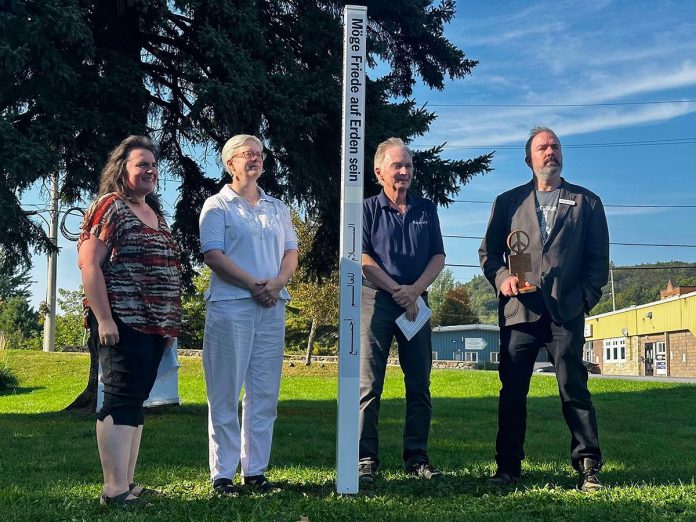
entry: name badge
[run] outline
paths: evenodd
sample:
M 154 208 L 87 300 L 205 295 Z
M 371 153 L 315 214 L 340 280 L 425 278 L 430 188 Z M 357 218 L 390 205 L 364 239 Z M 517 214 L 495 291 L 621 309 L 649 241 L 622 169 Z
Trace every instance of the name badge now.
M 570 200 L 561 198 L 559 198 L 559 203 L 562 204 L 573 206 L 575 206 L 576 202 L 574 200 Z

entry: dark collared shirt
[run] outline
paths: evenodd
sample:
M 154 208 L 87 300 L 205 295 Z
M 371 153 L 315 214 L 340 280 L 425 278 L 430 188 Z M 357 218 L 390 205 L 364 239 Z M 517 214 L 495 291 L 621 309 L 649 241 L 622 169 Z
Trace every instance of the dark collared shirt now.
M 413 284 L 422 274 L 431 258 L 438 254 L 445 254 L 436 207 L 433 203 L 425 199 L 407 195 L 407 212 L 402 214 L 392 207 L 383 191 L 378 195 L 365 199 L 363 205 L 363 253 L 370 255 L 387 274 L 399 284 Z

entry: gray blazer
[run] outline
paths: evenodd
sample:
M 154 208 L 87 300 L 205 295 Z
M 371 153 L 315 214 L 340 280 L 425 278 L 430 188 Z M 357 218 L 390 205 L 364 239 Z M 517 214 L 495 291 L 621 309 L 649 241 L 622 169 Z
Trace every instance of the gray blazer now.
M 555 322 L 567 322 L 583 312 L 589 313 L 601 297 L 603 286 L 607 283 L 609 268 L 609 237 L 605 213 L 600 198 L 590 191 L 580 186 L 570 184 L 563 180 L 555 222 L 546 243 L 542 244 L 539 221 L 535 209 L 534 180 L 497 196 L 493 206 L 487 231 L 479 249 L 480 262 L 485 276 L 494 287 L 499 298 L 499 325 L 504 326 L 536 321 L 547 310 Z M 532 271 L 525 275 L 529 283 L 538 287 L 538 291 L 506 298 L 500 294 L 501 283 L 510 275 L 507 262 L 509 251 L 506 244 L 507 237 L 512 230 L 521 230 L 529 234 Z

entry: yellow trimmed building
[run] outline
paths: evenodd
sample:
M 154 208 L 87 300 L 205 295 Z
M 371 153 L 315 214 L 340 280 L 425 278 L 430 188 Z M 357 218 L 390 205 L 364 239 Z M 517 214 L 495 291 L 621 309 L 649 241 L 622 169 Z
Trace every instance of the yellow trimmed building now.
M 683 288 L 672 287 L 671 282 L 662 293 L 663 300 L 585 318 L 585 340 L 584 359 L 599 364 L 602 374 L 653 376 L 696 377 L 696 292 L 694 287 Z

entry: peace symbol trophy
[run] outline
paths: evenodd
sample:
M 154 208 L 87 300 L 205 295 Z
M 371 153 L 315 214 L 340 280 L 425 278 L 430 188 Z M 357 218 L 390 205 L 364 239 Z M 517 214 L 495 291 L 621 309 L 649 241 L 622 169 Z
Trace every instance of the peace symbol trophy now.
M 523 231 L 517 230 L 510 233 L 507 239 L 507 245 L 510 250 L 510 254 L 508 257 L 510 272 L 518 277 L 518 291 L 521 293 L 535 292 L 538 288 L 526 282 L 525 273 L 532 271 L 531 253 L 525 253 L 529 246 L 529 236 Z

